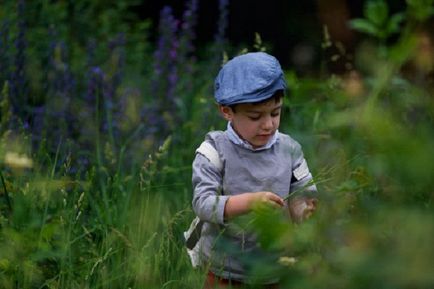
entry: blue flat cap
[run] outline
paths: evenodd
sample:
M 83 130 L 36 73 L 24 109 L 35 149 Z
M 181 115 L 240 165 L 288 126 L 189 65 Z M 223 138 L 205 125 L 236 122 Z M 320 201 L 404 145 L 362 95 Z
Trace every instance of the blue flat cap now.
M 280 64 L 276 58 L 264 52 L 255 52 L 238 56 L 227 62 L 221 69 L 215 80 L 214 91 L 214 95 L 217 102 L 222 105 L 229 105 L 241 103 L 248 103 L 259 102 L 271 97 L 277 90 L 286 90 L 286 84 Z

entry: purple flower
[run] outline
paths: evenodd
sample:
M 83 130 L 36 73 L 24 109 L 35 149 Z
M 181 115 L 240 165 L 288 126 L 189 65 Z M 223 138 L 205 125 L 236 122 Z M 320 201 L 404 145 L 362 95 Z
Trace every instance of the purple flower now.
M 113 139 L 112 121 L 113 100 L 108 93 L 109 90 L 108 85 L 107 76 L 99 66 L 95 66 L 90 68 L 89 74 L 90 76 L 87 87 L 87 93 L 85 99 L 90 109 L 84 110 L 81 114 L 84 119 L 91 121 L 96 121 L 97 129 L 105 133 L 109 133 Z
M 169 51 L 169 55 L 170 59 L 175 60 L 176 60 L 177 54 L 178 56 L 177 52 L 176 47 L 171 47 L 173 48 Z
M 226 43 L 226 31 L 228 24 L 228 14 L 229 14 L 228 10 L 229 0 L 219 0 L 219 17 L 217 25 L 217 31 L 214 37 L 215 41 L 213 54 L 215 55 L 215 60 L 216 70 L 218 70 L 222 63 L 223 54 Z
M 49 123 L 52 123 L 51 120 L 58 120 L 61 122 L 53 131 L 52 127 L 46 134 L 54 139 L 58 137 L 66 137 L 73 133 L 74 129 L 73 127 L 76 122 L 76 115 L 70 111 L 71 98 L 74 93 L 75 87 L 75 79 L 71 70 L 70 67 L 67 47 L 64 41 L 56 40 L 56 33 L 53 29 L 50 33 L 52 40 L 49 45 L 49 55 L 47 77 L 47 90 L 50 97 L 46 99 L 46 105 L 48 108 L 48 113 Z M 57 141 L 55 141 L 52 146 L 57 146 Z
M 10 68 L 10 63 L 8 50 L 9 48 L 9 21 L 7 20 L 3 20 L 1 24 L 0 31 L 0 79 L 2 86 L 4 82 L 4 81 L 8 79 L 9 78 Z
M 181 22 L 174 18 L 170 7 L 166 6 L 162 9 L 160 16 L 159 31 L 159 37 L 157 43 L 157 48 L 154 54 L 154 75 L 151 84 L 151 93 L 156 101 L 157 117 L 160 117 L 162 121 L 158 120 L 153 122 L 162 125 L 160 129 L 162 136 L 170 132 L 175 124 L 182 119 L 182 115 L 186 110 L 180 92 L 185 93 L 191 90 L 194 68 L 193 70 L 194 59 L 193 55 L 194 49 L 193 40 L 196 38 L 194 30 L 197 19 L 198 0 L 188 0 Z M 179 82 L 181 74 L 185 82 Z
M 68 63 L 67 50 L 66 44 L 62 41 L 58 41 L 60 42 L 50 44 L 50 46 L 54 44 L 54 48 L 52 51 L 53 54 L 51 55 L 50 60 L 51 68 L 53 72 L 53 84 L 52 84 L 55 96 L 63 98 L 64 106 L 69 103 L 69 97 L 72 93 L 72 90 L 75 85 L 75 81 L 69 65 Z
M 158 46 L 155 55 L 155 66 L 157 74 L 156 73 L 152 83 L 152 92 L 157 101 L 156 102 L 157 107 L 154 119 L 154 123 L 161 124 L 159 131 L 163 139 L 171 129 L 173 122 L 167 117 L 175 115 L 175 106 L 174 104 L 175 98 L 174 94 L 176 85 L 173 81 L 177 79 L 177 61 L 179 45 L 177 34 L 180 22 L 173 17 L 171 8 L 167 6 L 162 9 L 160 17 L 159 34 Z
M 81 127 L 78 127 L 78 133 L 84 137 L 83 140 L 84 142 L 89 141 L 90 143 L 95 134 L 95 128 L 99 130 L 102 127 L 104 127 L 103 120 L 104 113 L 102 103 L 104 98 L 103 94 L 104 88 L 104 81 L 105 75 L 102 69 L 98 66 L 93 66 L 88 69 L 87 75 L 89 76 L 87 84 L 87 89 L 84 98 L 85 103 L 84 104 L 79 111 L 77 111 L 79 121 L 82 123 Z M 82 145 L 87 146 L 86 143 Z M 95 123 L 98 126 L 94 126 Z M 84 124 L 88 124 L 84 126 Z
M 160 15 L 159 34 L 157 49 L 154 54 L 155 60 L 154 67 L 163 73 L 167 71 L 172 63 L 167 63 L 167 57 L 170 51 L 176 50 L 178 46 L 177 37 L 176 35 L 178 27 L 178 21 L 174 18 L 172 14 L 172 10 L 169 6 L 165 6 L 162 10 Z
M 159 33 L 159 37 L 156 50 L 154 54 L 154 76 L 151 85 L 151 90 L 152 94 L 157 101 L 160 111 L 168 107 L 172 107 L 173 97 L 171 94 L 174 90 L 170 88 L 170 83 L 168 76 L 171 72 L 173 75 L 176 64 L 176 60 L 178 47 L 177 32 L 179 22 L 172 16 L 172 10 L 169 6 L 165 6 L 162 10 L 160 16 Z
M 95 66 L 90 68 L 88 73 L 89 77 L 87 88 L 87 93 L 85 98 L 89 105 L 95 106 L 97 101 L 98 94 L 101 94 L 103 90 L 103 84 L 104 74 L 102 70 L 99 66 Z
M 15 41 L 15 49 L 16 51 L 14 63 L 15 68 L 12 74 L 11 85 L 11 90 L 12 102 L 14 106 L 14 110 L 18 113 L 19 116 L 26 118 L 25 109 L 27 105 L 26 101 L 27 91 L 27 81 L 25 75 L 25 67 L 26 59 L 25 50 L 27 45 L 26 36 L 26 25 L 24 12 L 25 10 L 25 0 L 19 0 L 17 4 L 17 35 Z
M 225 35 L 228 24 L 228 0 L 219 0 L 219 15 L 217 32 L 215 36 L 215 42 L 220 45 L 224 44 L 225 40 Z
M 30 112 L 30 116 L 28 117 L 28 121 L 24 122 L 26 123 L 25 128 L 28 129 L 31 134 L 32 144 L 33 147 L 36 148 L 38 147 L 42 140 L 46 115 L 46 107 L 43 105 L 39 105 L 41 106 L 31 107 Z
M 187 59 L 188 57 L 194 50 L 193 40 L 195 39 L 195 33 L 194 28 L 196 24 L 197 20 L 196 16 L 198 7 L 198 0 L 191 0 L 187 2 L 186 9 L 183 14 L 180 35 L 179 40 L 180 38 L 180 53 L 182 58 Z

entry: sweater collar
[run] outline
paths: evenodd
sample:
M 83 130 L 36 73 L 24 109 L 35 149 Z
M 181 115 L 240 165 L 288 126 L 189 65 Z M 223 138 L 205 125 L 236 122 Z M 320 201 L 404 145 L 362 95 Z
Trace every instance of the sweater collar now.
M 278 130 L 277 130 L 267 143 L 263 146 L 257 148 L 253 148 L 253 146 L 248 142 L 244 140 L 236 133 L 231 124 L 231 122 L 228 122 L 227 127 L 226 134 L 227 134 L 230 141 L 236 145 L 238 145 L 244 148 L 248 149 L 252 151 L 258 151 L 268 149 L 270 148 L 277 142 L 278 138 Z

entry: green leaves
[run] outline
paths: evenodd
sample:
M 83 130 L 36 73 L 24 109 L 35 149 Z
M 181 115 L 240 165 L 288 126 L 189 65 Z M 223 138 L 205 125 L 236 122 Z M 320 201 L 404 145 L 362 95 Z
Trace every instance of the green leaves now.
M 433 0 L 406 0 L 407 4 L 409 7 L 409 14 L 417 20 L 422 22 L 427 20 L 430 16 L 434 15 L 434 13 Z
M 367 20 L 363 19 L 354 19 L 356 20 L 352 20 L 350 24 L 352 28 L 361 32 L 375 36 L 378 34 L 378 29 L 374 24 Z
M 391 35 L 399 32 L 401 22 L 404 20 L 404 14 L 401 13 L 395 14 L 389 17 L 389 10 L 387 4 L 382 0 L 377 0 L 375 1 L 369 1 L 366 5 L 364 11 L 364 18 L 355 19 L 350 22 L 350 27 L 360 32 L 368 34 L 379 39 L 380 40 L 384 40 L 391 36 Z
M 388 14 L 389 13 L 387 4 L 383 1 L 369 1 L 365 7 L 364 11 L 364 15 L 367 19 L 367 20 L 380 27 L 384 25 L 387 20 Z
M 350 27 L 360 32 L 370 35 L 383 41 L 392 35 L 400 31 L 400 25 L 406 18 L 420 22 L 424 22 L 430 17 L 434 15 L 434 0 L 407 0 L 408 9 L 407 10 L 407 15 L 400 13 L 389 16 L 389 10 L 387 4 L 384 0 L 373 0 L 366 3 L 364 10 L 364 18 L 355 19 L 350 21 Z
M 398 33 L 400 29 L 400 25 L 403 20 L 405 19 L 404 14 L 399 13 L 397 14 L 392 15 L 387 23 L 386 30 L 389 33 Z

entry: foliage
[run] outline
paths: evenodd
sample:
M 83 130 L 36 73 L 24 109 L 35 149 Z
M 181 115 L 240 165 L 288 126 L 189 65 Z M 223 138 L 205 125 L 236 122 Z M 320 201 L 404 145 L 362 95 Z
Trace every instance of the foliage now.
M 365 19 L 355 19 L 350 22 L 351 27 L 361 32 L 367 33 L 380 39 L 384 40 L 393 34 L 398 33 L 400 28 L 400 24 L 404 19 L 404 15 L 400 13 L 393 15 L 389 18 L 388 7 L 385 1 L 381 0 L 376 1 L 369 1 L 365 7 L 364 13 Z
M 176 19 L 168 6 L 162 12 L 160 22 L 173 26 L 162 25 L 155 46 L 147 40 L 150 21 L 137 19 L 131 12 L 139 1 L 127 0 L 112 3 L 101 1 L 21 1 L 4 1 L 0 15 L 0 82 L 1 86 L 0 119 L 0 288 L 201 288 L 206 268 L 195 270 L 191 267 L 183 244 L 182 233 L 193 217 L 191 209 L 191 164 L 194 150 L 209 129 L 225 129 L 215 110 L 211 95 L 212 81 L 224 55 L 237 55 L 239 50 L 229 46 L 223 34 L 227 25 L 228 1 L 219 1 L 220 16 L 214 45 L 208 49 L 213 54 L 204 56 L 194 46 L 197 1 L 187 1 L 182 19 Z M 364 19 L 352 20 L 353 27 L 380 42 L 364 41 L 357 48 L 352 70 L 342 75 L 300 76 L 292 71 L 285 71 L 291 94 L 285 102 L 280 130 L 289 133 L 301 143 L 320 191 L 320 206 L 315 215 L 305 223 L 293 225 L 282 212 L 260 206 L 251 214 L 236 221 L 257 232 L 261 245 L 272 254 L 268 257 L 259 256 L 250 260 L 252 277 L 272 275 L 281 277 L 284 288 L 433 288 L 433 261 L 434 135 L 434 105 L 432 79 L 434 56 L 430 35 L 423 25 L 432 16 L 432 1 L 409 1 L 407 10 L 391 16 L 384 1 L 367 2 Z M 265 50 L 260 35 L 256 35 L 252 50 Z M 393 43 L 386 41 L 393 35 L 398 37 Z
M 428 20 L 434 13 L 433 1 L 431 0 L 407 0 L 408 7 L 408 11 L 410 15 L 411 15 L 417 20 L 422 22 Z

